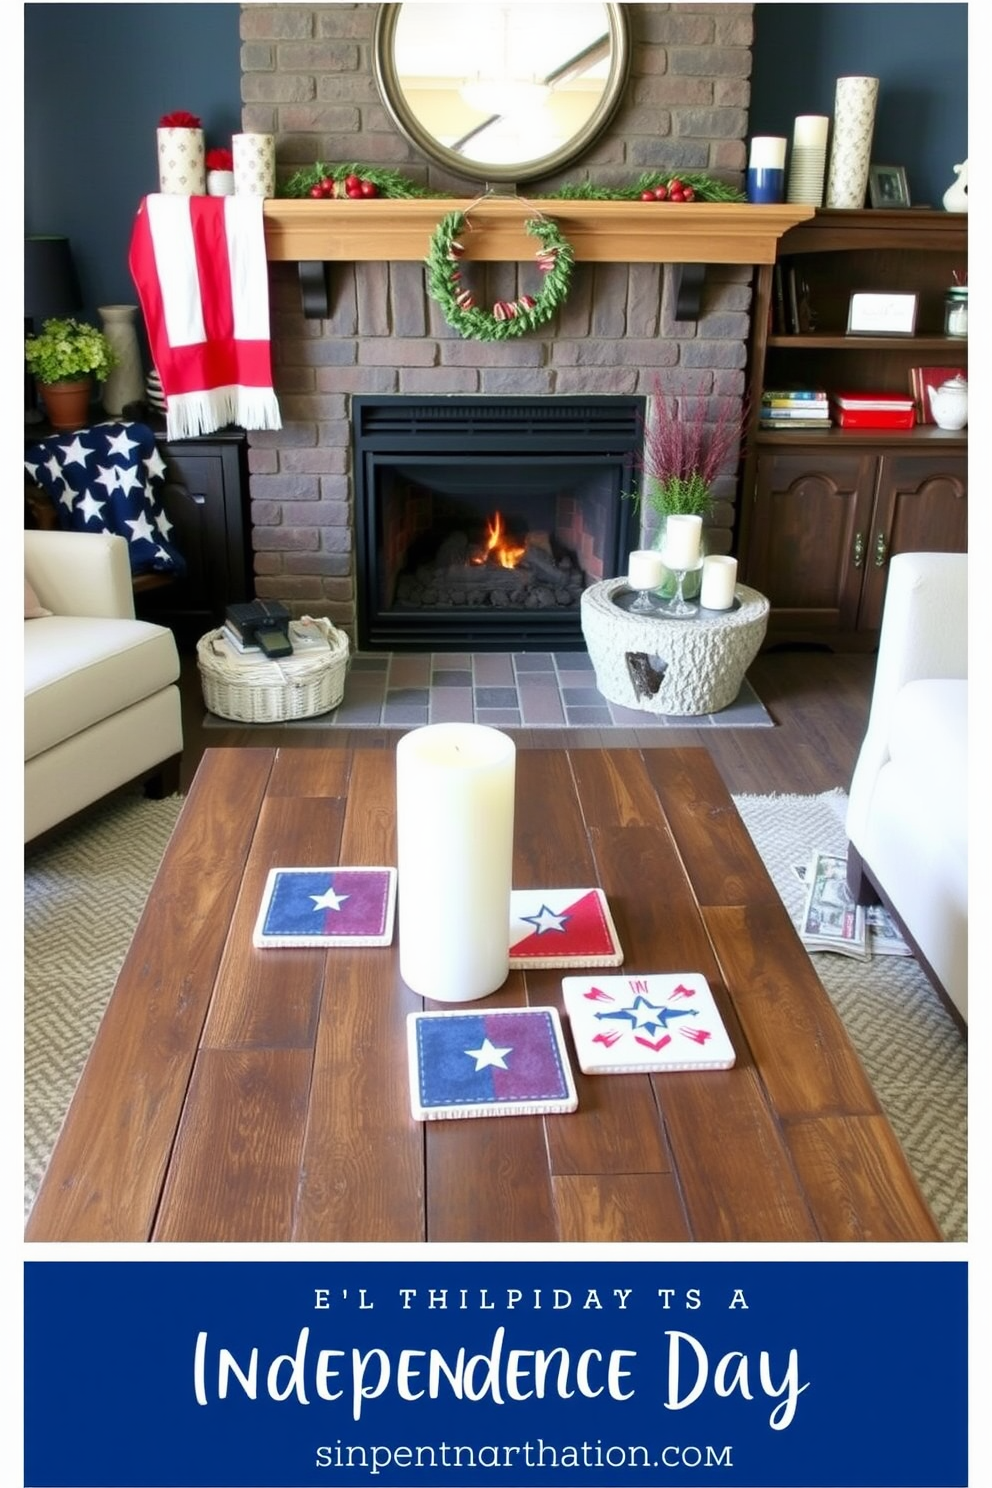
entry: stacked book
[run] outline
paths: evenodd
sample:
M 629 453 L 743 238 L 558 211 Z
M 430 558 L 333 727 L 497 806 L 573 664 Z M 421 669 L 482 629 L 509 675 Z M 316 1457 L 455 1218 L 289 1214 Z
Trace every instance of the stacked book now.
M 833 399 L 837 422 L 841 427 L 854 429 L 867 428 L 909 429 L 913 427 L 916 416 L 913 397 L 908 395 L 882 392 L 853 392 L 835 394 Z
M 824 389 L 803 387 L 795 389 L 765 390 L 762 394 L 759 424 L 763 430 L 784 430 L 827 428 L 832 422 L 828 395 Z

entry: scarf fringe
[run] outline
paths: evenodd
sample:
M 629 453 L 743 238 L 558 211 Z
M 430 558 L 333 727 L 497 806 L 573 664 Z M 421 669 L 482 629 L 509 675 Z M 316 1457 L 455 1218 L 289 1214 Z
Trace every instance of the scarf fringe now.
M 167 438 L 172 439 L 189 438 L 211 433 L 229 424 L 237 425 L 248 430 L 282 428 L 279 404 L 272 389 L 243 387 L 237 385 L 192 393 L 166 396 Z

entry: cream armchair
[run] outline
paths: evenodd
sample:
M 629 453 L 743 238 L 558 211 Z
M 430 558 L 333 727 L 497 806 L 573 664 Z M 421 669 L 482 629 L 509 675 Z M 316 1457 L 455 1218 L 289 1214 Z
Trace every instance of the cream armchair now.
M 968 945 L 968 789 L 967 700 L 968 645 L 967 554 L 903 553 L 891 559 L 868 726 L 850 786 L 846 828 L 849 841 L 848 883 L 860 903 L 883 901 L 904 928 L 932 982 L 945 993 L 962 1020 L 967 1021 Z
M 26 530 L 25 534 L 24 747 L 25 769 L 24 840 L 28 841 L 117 788 L 139 778 L 147 781 L 150 794 L 177 790 L 182 738 L 178 651 L 171 630 L 136 619 L 126 539 L 108 534 Z

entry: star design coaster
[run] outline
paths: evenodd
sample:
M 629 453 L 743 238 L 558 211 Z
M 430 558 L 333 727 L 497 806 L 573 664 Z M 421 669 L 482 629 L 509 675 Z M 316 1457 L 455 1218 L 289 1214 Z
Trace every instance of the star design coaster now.
M 451 1011 L 408 1014 L 408 1047 L 412 1113 L 417 1120 L 447 1118 L 569 1112 L 577 1108 L 577 1096 L 556 1008 L 497 1009 L 486 1013 Z
M 605 894 L 598 888 L 558 888 L 546 890 L 515 890 L 510 895 L 510 967 L 515 969 L 614 966 L 622 964 L 623 955 Z
M 564 977 L 561 985 L 572 1038 L 581 1070 L 588 1074 L 726 1069 L 735 1063 L 735 1053 L 707 981 L 700 973 L 595 977 Z
M 387 945 L 392 942 L 397 870 L 390 867 L 334 867 L 311 868 L 281 867 L 270 870 L 253 933 L 253 944 L 258 947 L 319 946 L 364 946 Z

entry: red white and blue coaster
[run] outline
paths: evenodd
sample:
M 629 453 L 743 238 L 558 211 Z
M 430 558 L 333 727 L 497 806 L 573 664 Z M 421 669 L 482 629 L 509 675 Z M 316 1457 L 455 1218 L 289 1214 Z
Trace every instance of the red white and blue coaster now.
M 391 867 L 335 867 L 283 867 L 270 869 L 253 933 L 253 944 L 257 947 L 328 946 L 383 946 L 392 942 L 396 889 L 396 869 Z
M 707 981 L 700 973 L 686 973 L 599 977 L 565 977 L 562 982 L 565 1005 L 579 1065 L 586 1074 L 730 1069 L 737 1058 Z
M 515 969 L 615 966 L 622 964 L 623 955 L 605 894 L 599 888 L 559 889 L 545 890 L 513 890 L 510 903 L 510 967 Z
M 557 1010 L 553 1006 L 474 1013 L 449 1011 L 408 1014 L 408 1047 L 412 1113 L 417 1120 L 571 1112 L 577 1108 L 577 1096 Z

